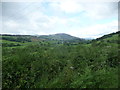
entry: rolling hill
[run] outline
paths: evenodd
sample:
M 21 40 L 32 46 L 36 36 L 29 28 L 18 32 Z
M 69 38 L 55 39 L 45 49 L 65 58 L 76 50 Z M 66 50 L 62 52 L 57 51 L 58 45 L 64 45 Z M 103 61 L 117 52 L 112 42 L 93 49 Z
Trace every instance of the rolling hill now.
M 58 34 L 45 35 L 38 36 L 38 38 L 49 41 L 49 40 L 52 41 L 52 40 L 56 41 L 69 42 L 83 42 L 83 43 L 87 41 L 89 41 L 82 38 L 75 37 L 68 34 L 62 33 L 56 33 Z
M 120 31 L 117 32 L 108 34 L 93 40 L 91 41 L 94 42 L 101 42 L 114 43 L 119 43 L 120 41 L 119 39 Z
M 76 40 L 76 39 L 80 40 L 80 38 L 76 37 L 63 33 L 59 33 L 57 34 L 47 35 L 43 35 L 39 36 L 39 38 L 51 40 Z
M 70 34 L 60 33 L 56 33 L 58 34 L 44 35 L 39 35 L 35 36 L 29 35 L 14 35 L 4 34 L 0 34 L 0 37 L 3 37 L 0 39 L 5 40 L 19 42 L 25 42 L 23 41 L 27 42 L 38 41 L 43 40 L 50 41 L 54 40 L 52 41 L 71 41 L 78 42 L 82 42 L 89 41 L 84 38 L 79 38 L 74 36 L 68 35 Z M 114 41 L 118 40 L 120 32 L 120 31 L 117 32 L 108 34 L 103 36 L 96 39 L 91 40 L 93 39 L 90 40 L 94 41 L 108 41 L 108 42 L 110 41 Z
M 30 35 L 4 35 L 3 33 L 2 38 L 4 40 L 19 42 L 27 42 L 38 41 L 42 40 L 40 41 L 55 41 L 64 42 L 68 42 L 71 43 L 69 42 L 73 43 L 76 42 L 74 43 L 79 42 L 80 42 L 84 43 L 88 41 L 89 40 L 86 40 L 82 38 L 75 37 L 64 33 L 57 33 L 59 34 L 45 35 L 34 36 Z

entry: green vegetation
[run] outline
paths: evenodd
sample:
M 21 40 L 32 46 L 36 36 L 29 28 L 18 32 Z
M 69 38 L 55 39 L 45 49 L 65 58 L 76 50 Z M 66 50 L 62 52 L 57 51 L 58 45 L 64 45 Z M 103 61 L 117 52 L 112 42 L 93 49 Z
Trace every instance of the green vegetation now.
M 8 38 L 3 38 L 3 43 L 2 41 L 3 46 L 2 51 L 2 66 L 3 71 L 2 80 L 3 88 L 117 88 L 118 86 L 118 37 L 118 33 L 115 33 L 108 37 L 106 36 L 105 38 L 99 39 L 94 40 L 90 42 L 85 41 L 85 43 L 77 42 L 68 42 L 64 41 L 56 40 L 47 40 L 39 38 L 41 37 L 29 36 L 24 36 L 20 37 L 25 39 L 18 40 L 18 36 L 2 36 Z M 15 41 L 10 39 L 11 38 L 15 37 Z M 13 43 L 13 45 L 10 44 Z
M 57 34 L 49 35 L 45 35 L 37 36 L 41 39 L 44 39 L 48 41 L 54 41 L 52 40 L 57 41 L 59 41 L 59 43 L 65 42 L 68 43 L 78 43 L 76 42 L 86 43 L 86 40 L 84 39 L 75 37 L 67 34 L 61 33 Z M 87 41 L 88 43 L 88 40 Z

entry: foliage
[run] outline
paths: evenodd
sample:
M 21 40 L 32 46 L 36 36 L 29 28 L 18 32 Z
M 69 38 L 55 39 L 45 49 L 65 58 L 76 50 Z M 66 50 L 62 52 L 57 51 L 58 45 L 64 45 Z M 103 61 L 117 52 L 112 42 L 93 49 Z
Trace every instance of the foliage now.
M 118 47 L 116 42 L 112 43 L 99 41 L 95 41 L 88 44 L 76 43 L 78 44 L 68 43 L 56 43 L 53 41 L 40 41 L 40 42 L 32 44 L 28 44 L 24 47 L 19 47 L 9 46 L 6 41 L 6 47 L 2 47 L 2 52 L 3 58 L 2 56 L 3 62 L 2 60 L 3 72 L 2 78 L 3 80 L 3 88 L 117 88 L 118 86 Z M 11 48 L 6 48 L 8 47 L 13 47 Z M 4 42 L 3 45 L 5 44 Z

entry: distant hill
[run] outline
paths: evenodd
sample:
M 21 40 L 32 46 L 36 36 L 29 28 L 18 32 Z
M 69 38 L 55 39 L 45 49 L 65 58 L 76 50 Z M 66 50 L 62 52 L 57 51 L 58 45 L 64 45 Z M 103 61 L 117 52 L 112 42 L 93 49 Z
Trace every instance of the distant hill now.
M 0 37 L 3 37 L 1 38 L 0 39 L 9 41 L 20 42 L 32 42 L 36 41 L 34 42 L 45 41 L 56 41 L 62 43 L 60 42 L 75 43 L 88 43 L 96 41 L 100 43 L 101 43 L 101 41 L 112 43 L 116 43 L 120 42 L 118 38 L 119 38 L 120 31 L 118 31 L 118 32 L 105 35 L 99 38 L 91 40 L 83 39 L 85 38 L 80 38 L 73 36 L 72 36 L 68 34 L 62 33 L 47 35 L 36 35 L 38 36 L 34 35 L 35 36 L 29 35 L 14 35 L 4 34 L 0 34 Z
M 38 36 L 38 38 L 46 40 L 52 40 L 61 41 L 74 42 L 85 42 L 86 40 L 82 38 L 75 37 L 68 34 L 62 33 L 57 33 L 59 34 L 46 35 L 44 35 Z
M 2 40 L 12 41 L 17 42 L 26 42 L 41 41 L 55 41 L 56 43 L 56 41 L 60 43 L 64 42 L 65 43 L 86 43 L 90 40 L 84 40 L 86 39 L 76 37 L 63 33 L 58 33 L 58 34 L 44 35 L 36 35 L 38 36 L 34 35 L 35 36 L 31 35 L 16 35 L 2 34 L 0 36 L 2 36 Z
M 0 37 L 0 39 L 9 41 L 18 42 L 29 42 L 38 41 L 41 40 L 36 37 L 37 36 L 25 35 L 16 35 L 4 34 L 0 34 L 1 39 Z
M 57 34 L 47 35 L 43 35 L 39 36 L 39 38 L 52 40 L 68 40 L 81 39 L 76 37 L 63 33 L 59 33 Z

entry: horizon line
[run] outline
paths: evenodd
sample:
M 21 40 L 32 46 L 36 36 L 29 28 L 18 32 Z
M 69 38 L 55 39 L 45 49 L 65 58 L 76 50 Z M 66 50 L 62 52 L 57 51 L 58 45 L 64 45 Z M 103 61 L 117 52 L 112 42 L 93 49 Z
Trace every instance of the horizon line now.
M 35 34 L 31 35 L 33 34 L 18 34 L 6 33 L 0 33 L 0 35 L 13 35 L 26 36 L 37 36 L 48 35 L 52 35 L 61 34 L 65 34 L 75 37 L 85 39 L 96 39 L 104 36 L 104 35 L 108 35 L 108 34 L 105 34 L 101 36 L 99 37 L 94 38 L 92 37 L 80 37 L 72 35 L 65 33 L 61 33 L 49 34 L 41 34 L 43 35 Z M 113 33 L 120 32 L 118 31 L 114 32 L 111 32 Z M 94 34 L 94 36 L 95 36 L 95 35 Z M 110 32 L 109 35 L 110 33 L 111 34 Z

